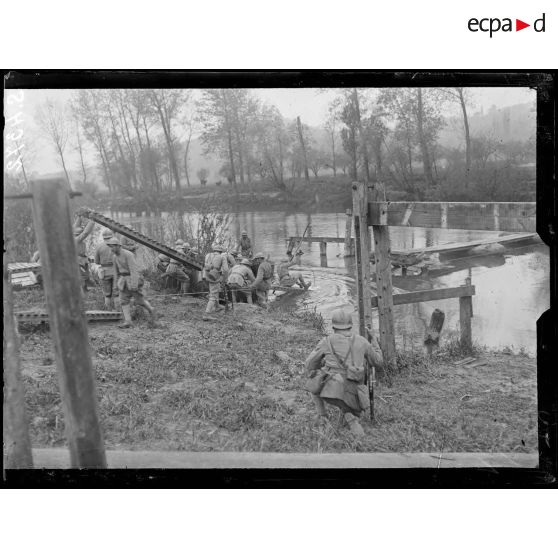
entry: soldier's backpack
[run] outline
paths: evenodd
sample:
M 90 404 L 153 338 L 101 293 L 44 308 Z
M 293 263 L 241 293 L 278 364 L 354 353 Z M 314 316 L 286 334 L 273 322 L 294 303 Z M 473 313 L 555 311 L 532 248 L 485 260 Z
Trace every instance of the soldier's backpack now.
M 331 338 L 328 336 L 328 342 L 330 350 L 332 354 L 336 359 L 341 368 L 346 371 L 347 375 L 347 379 L 353 381 L 360 383 L 364 381 L 365 372 L 363 367 L 358 367 L 354 365 L 353 357 L 352 352 L 355 336 L 353 335 L 351 339 L 348 352 L 343 361 L 340 358 L 334 350 L 331 342 Z M 349 355 L 351 359 L 352 364 L 348 364 Z

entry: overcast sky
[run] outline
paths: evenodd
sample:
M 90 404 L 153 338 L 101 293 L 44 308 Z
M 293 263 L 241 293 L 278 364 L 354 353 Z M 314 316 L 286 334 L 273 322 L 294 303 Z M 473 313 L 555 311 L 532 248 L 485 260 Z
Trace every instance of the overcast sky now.
M 276 105 L 285 118 L 294 118 L 299 115 L 304 123 L 311 126 L 323 125 L 329 104 L 335 95 L 335 90 L 324 91 L 317 89 L 292 89 L 261 89 L 253 90 L 255 94 L 268 103 Z M 51 90 L 23 90 L 23 103 L 4 104 L 6 119 L 16 112 L 21 112 L 25 122 L 25 131 L 32 136 L 36 135 L 36 128 L 34 118 L 37 106 L 47 98 L 64 102 L 68 102 L 75 90 Z M 473 106 L 471 113 L 481 110 L 486 111 L 493 105 L 499 108 L 516 104 L 535 101 L 535 92 L 527 88 L 475 88 L 472 97 Z M 33 168 L 43 173 L 59 172 L 59 164 L 50 147 L 41 141 L 35 141 L 33 147 L 35 151 Z M 5 101 L 7 95 L 17 93 L 17 91 L 5 91 Z M 69 155 L 72 165 L 74 156 Z

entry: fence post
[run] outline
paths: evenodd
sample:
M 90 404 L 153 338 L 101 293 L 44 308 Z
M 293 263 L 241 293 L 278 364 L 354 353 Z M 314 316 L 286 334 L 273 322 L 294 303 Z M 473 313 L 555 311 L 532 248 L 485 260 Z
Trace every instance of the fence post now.
M 3 274 L 3 294 L 4 312 L 3 321 L 4 331 L 3 335 L 4 347 L 4 371 L 3 430 L 4 448 L 3 463 L 5 469 L 33 468 L 33 464 L 27 417 L 25 409 L 24 389 L 22 384 L 19 351 L 19 342 L 13 312 L 13 303 L 11 286 L 6 258 L 4 253 Z
M 447 203 L 442 203 L 441 206 L 441 228 L 448 228 L 448 210 L 449 204 Z
M 106 457 L 98 415 L 95 380 L 90 352 L 88 334 L 80 285 L 76 248 L 73 233 L 67 189 L 61 181 L 51 180 L 40 180 L 31 182 L 33 197 L 33 217 L 40 254 L 48 310 L 51 335 L 53 341 L 67 436 L 72 468 L 106 468 Z
M 370 273 L 370 250 L 368 230 L 367 192 L 363 184 L 357 183 L 353 183 L 353 213 L 355 236 L 357 298 L 358 298 L 359 334 L 366 337 L 366 327 L 372 328 L 371 282 Z
M 499 203 L 494 203 L 493 206 L 494 229 L 494 230 L 499 232 L 500 228 L 500 222 L 499 218 L 500 214 L 499 208 L 500 209 Z
M 379 332 L 380 344 L 383 353 L 385 364 L 392 368 L 396 366 L 395 334 L 394 332 L 393 313 L 393 297 L 391 263 L 390 248 L 389 229 L 387 225 L 372 224 L 374 243 L 376 278 L 378 302 Z M 379 200 L 379 193 L 372 188 L 373 197 L 373 201 Z
M 460 343 L 463 350 L 468 353 L 472 352 L 472 327 L 471 320 L 473 311 L 472 302 L 472 296 L 459 297 L 460 313 Z M 465 285 L 471 286 L 471 278 L 466 278 Z
M 321 240 L 319 244 L 320 246 L 320 265 L 323 267 L 327 267 L 327 243 L 322 241 Z
M 354 256 L 354 245 L 351 238 L 352 226 L 352 209 L 346 209 L 346 225 L 345 236 L 344 251 L 345 257 Z

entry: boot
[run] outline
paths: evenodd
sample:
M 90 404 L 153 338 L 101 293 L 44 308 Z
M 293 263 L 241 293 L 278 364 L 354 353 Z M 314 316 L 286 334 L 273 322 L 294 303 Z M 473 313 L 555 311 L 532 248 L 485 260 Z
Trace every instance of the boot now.
M 351 413 L 345 413 L 344 417 L 349 426 L 350 431 L 354 436 L 359 438 L 365 435 L 364 429 L 363 428 L 356 417 Z
M 149 312 L 149 322 L 151 326 L 155 325 L 155 319 L 156 317 L 154 309 L 152 305 L 146 300 L 145 299 L 142 306 Z
M 110 297 L 104 297 L 104 308 L 106 311 L 110 311 L 113 309 L 112 298 Z
M 124 322 L 118 325 L 119 328 L 123 329 L 132 327 L 131 309 L 130 305 L 126 304 L 128 305 L 122 305 L 122 312 L 124 316 Z

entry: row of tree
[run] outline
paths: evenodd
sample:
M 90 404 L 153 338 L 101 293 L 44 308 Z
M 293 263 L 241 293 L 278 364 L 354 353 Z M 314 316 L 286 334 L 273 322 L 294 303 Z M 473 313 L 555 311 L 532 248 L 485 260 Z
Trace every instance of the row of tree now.
M 495 155 L 488 137 L 472 137 L 468 115 L 472 102 L 465 89 L 415 88 L 371 90 L 353 88 L 337 90 L 321 132 L 328 141 L 316 142 L 316 135 L 300 119 L 286 120 L 275 106 L 263 102 L 253 91 L 245 89 L 207 89 L 196 95 L 190 89 L 142 89 L 78 90 L 66 107 L 47 99 L 37 112 L 36 122 L 58 158 L 69 185 L 75 187 L 68 168 L 68 152 L 73 149 L 79 158 L 78 184 L 83 189 L 91 180 L 89 162 L 93 151 L 105 185 L 111 194 L 159 193 L 165 191 L 181 192 L 182 188 L 191 186 L 189 155 L 193 137 L 199 137 L 205 153 L 222 161 L 220 175 L 237 191 L 252 188 L 255 182 L 266 182 L 285 192 L 291 191 L 297 183 L 308 183 L 310 170 L 316 177 L 323 168 L 335 176 L 340 171 L 354 179 L 383 180 L 420 197 L 422 190 L 435 187 L 440 179 L 439 161 L 443 159 L 457 169 L 464 189 L 468 188 L 477 168 Z M 463 149 L 449 151 L 438 144 L 438 137 L 446 122 L 443 114 L 452 102 L 460 115 Z M 201 184 L 207 183 L 208 171 L 202 168 L 196 171 Z

